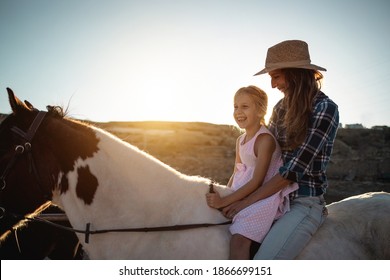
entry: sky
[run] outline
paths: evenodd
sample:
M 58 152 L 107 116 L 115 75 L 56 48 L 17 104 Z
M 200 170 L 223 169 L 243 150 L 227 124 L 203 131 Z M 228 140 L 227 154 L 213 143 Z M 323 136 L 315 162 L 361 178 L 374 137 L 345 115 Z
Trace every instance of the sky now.
M 269 75 L 252 76 L 264 67 L 267 49 L 283 40 L 298 39 L 308 42 L 312 63 L 326 68 L 323 91 L 339 105 L 340 121 L 343 125 L 359 123 L 368 128 L 377 125 L 390 125 L 390 96 L 388 86 L 390 67 L 390 2 L 386 0 L 333 0 L 323 1 L 301 0 L 290 1 L 236 0 L 167 0 L 163 1 L 135 0 L 120 1 L 80 0 L 57 1 L 53 0 L 0 0 L 0 113 L 10 113 L 6 87 L 11 88 L 20 99 L 29 101 L 38 109 L 45 110 L 47 104 L 67 107 L 70 117 L 100 122 L 115 121 L 190 121 L 220 124 L 235 124 L 232 114 L 234 93 L 241 87 L 254 84 L 266 91 L 269 97 L 269 111 L 283 95 L 276 89 L 271 89 Z

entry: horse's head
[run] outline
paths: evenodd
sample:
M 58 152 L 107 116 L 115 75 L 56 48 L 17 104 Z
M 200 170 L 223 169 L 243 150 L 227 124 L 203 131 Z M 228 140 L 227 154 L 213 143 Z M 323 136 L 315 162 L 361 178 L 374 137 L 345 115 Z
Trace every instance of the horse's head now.
M 36 208 L 52 198 L 53 192 L 56 187 L 62 194 L 68 190 L 68 182 L 66 177 L 60 174 L 66 174 L 73 169 L 75 161 L 79 158 L 85 159 L 97 151 L 98 140 L 90 128 L 69 119 L 65 118 L 61 108 L 49 106 L 47 112 L 39 111 L 27 101 L 23 102 L 17 98 L 11 90 L 7 89 L 12 112 L 0 125 L 0 198 L 0 207 L 6 211 L 21 214 L 33 212 Z

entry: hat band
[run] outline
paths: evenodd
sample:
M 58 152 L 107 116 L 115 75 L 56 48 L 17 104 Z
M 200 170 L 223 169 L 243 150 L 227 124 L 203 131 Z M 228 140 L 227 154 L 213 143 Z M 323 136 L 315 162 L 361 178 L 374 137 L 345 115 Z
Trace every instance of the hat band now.
M 287 62 L 271 63 L 267 63 L 266 65 L 266 68 L 278 69 L 281 68 L 287 68 L 291 67 L 298 66 L 310 65 L 311 61 L 309 60 L 303 60 L 299 61 Z

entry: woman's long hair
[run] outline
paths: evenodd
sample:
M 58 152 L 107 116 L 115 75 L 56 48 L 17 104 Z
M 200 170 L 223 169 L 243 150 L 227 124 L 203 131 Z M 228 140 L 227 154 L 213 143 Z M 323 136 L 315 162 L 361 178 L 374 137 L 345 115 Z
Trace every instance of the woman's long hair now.
M 287 90 L 283 102 L 283 106 L 285 110 L 285 114 L 283 120 L 283 126 L 286 130 L 287 140 L 286 147 L 281 147 L 284 149 L 293 149 L 299 146 L 305 139 L 309 125 L 310 115 L 313 110 L 313 103 L 315 96 L 320 92 L 323 76 L 319 71 L 307 69 L 290 68 L 282 69 L 285 76 L 285 80 L 287 84 Z

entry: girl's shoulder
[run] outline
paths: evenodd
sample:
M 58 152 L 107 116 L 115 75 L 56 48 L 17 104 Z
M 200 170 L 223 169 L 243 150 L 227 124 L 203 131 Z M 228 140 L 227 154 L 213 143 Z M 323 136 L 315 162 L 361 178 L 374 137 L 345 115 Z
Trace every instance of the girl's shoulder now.
M 256 137 L 256 143 L 258 146 L 259 142 L 268 142 L 267 146 L 277 147 L 277 149 L 280 149 L 277 141 L 275 137 L 272 133 L 267 127 L 263 125 L 260 129 L 259 128 L 258 134 Z
M 257 133 L 256 137 L 262 134 L 269 134 L 272 138 L 276 140 L 274 136 L 270 130 L 264 125 L 263 124 Z

